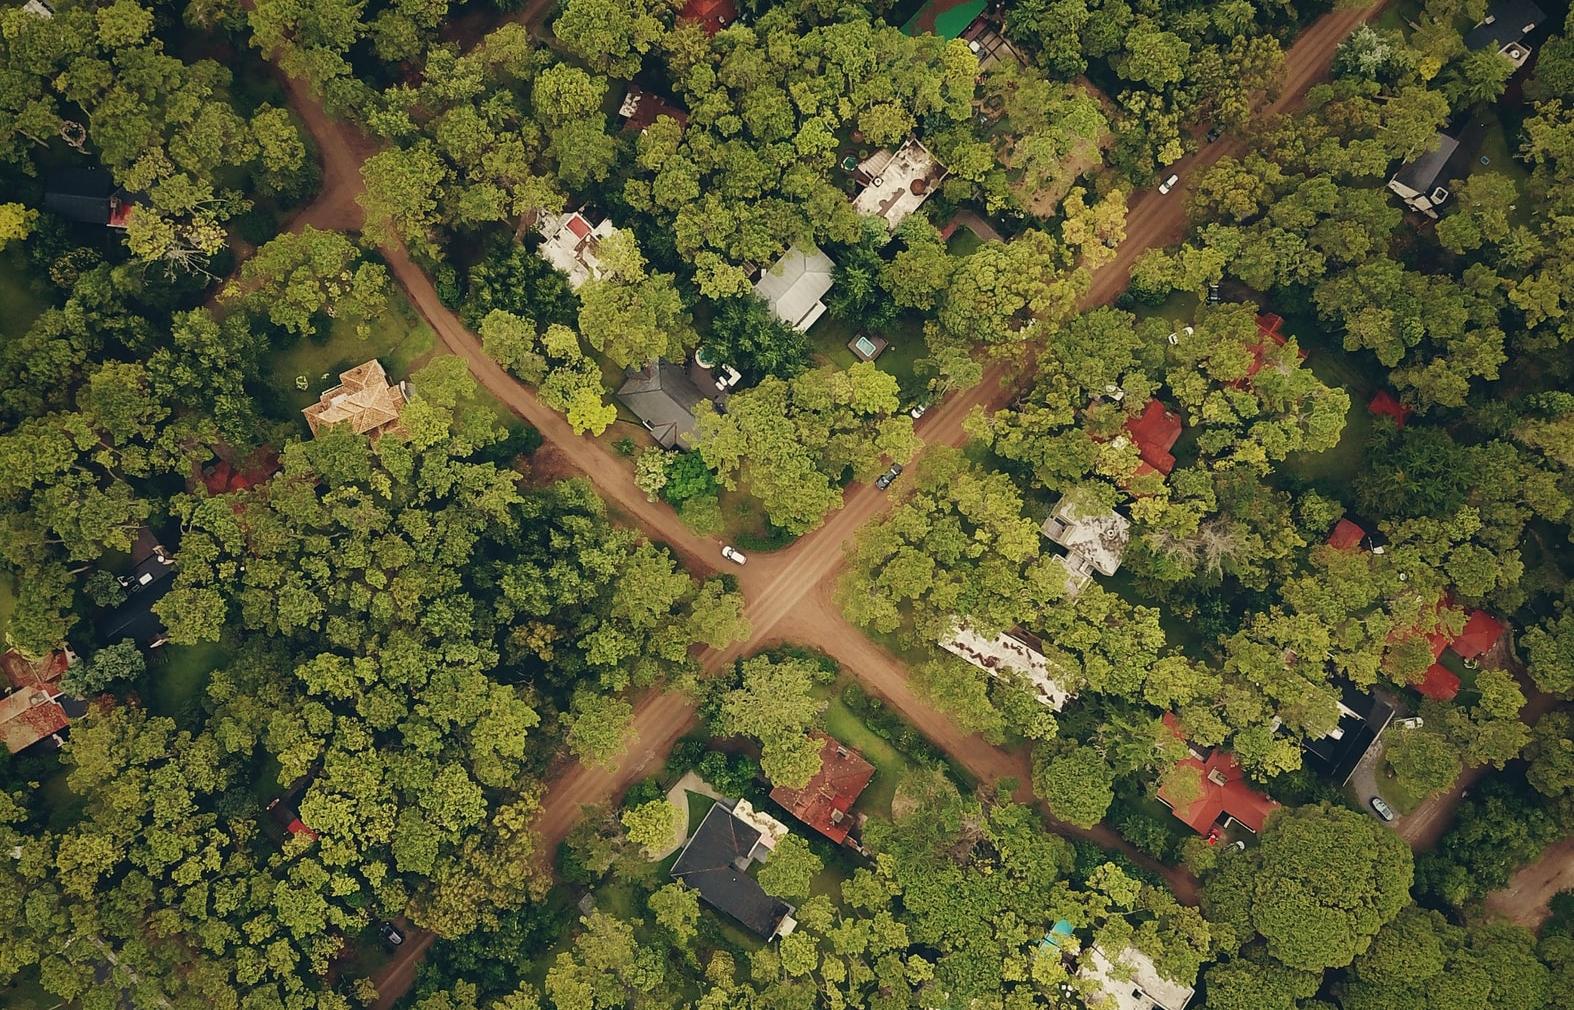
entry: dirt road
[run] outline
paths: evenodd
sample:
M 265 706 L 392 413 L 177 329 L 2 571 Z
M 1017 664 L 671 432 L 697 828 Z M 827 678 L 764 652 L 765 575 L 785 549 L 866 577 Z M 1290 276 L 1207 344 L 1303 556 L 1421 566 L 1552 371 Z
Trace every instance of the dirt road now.
M 1538 860 L 1521 868 L 1504 888 L 1486 895 L 1485 908 L 1489 914 L 1532 929 L 1538 929 L 1549 915 L 1548 902 L 1559 891 L 1574 889 L 1574 834 L 1546 849 Z
M 903 666 L 843 619 L 831 596 L 845 548 L 857 530 L 885 511 L 903 488 L 900 480 L 889 495 L 864 484 L 849 489 L 843 507 L 819 529 L 776 555 L 756 555 L 745 569 L 735 569 L 754 633 L 746 643 L 702 657 L 709 671 L 776 641 L 793 640 L 821 648 L 984 782 L 1014 777 L 1026 796 L 1029 780 L 1026 757 L 996 749 L 965 733 L 911 690 Z M 478 338 L 440 301 L 430 280 L 400 245 L 388 243 L 380 250 L 413 304 L 451 351 L 465 360 L 480 384 L 539 430 L 566 463 L 589 477 L 603 496 L 656 539 L 669 545 L 693 572 L 704 573 L 719 565 L 719 543 L 694 536 L 667 506 L 648 502 L 634 485 L 626 465 L 593 440 L 573 434 L 566 421 L 483 353 Z M 672 742 L 694 723 L 695 710 L 687 698 L 654 692 L 639 699 L 633 724 L 638 738 L 614 771 L 567 765 L 550 785 L 540 823 L 544 852 L 551 852 L 576 820 L 583 805 L 607 800 L 658 765 Z M 378 145 L 349 125 L 330 118 L 305 83 L 281 75 L 291 106 L 312 135 L 323 162 L 323 193 L 290 225 L 355 230 L 362 225 L 360 166 Z M 1143 251 L 1175 242 L 1185 233 L 1184 193 L 1199 172 L 1228 154 L 1240 154 L 1245 142 L 1232 138 L 1210 144 L 1173 167 L 1183 181 L 1168 197 L 1148 189 L 1130 200 L 1124 241 L 1113 261 L 1095 274 L 1082 306 L 1104 304 L 1125 288 L 1132 264 Z M 1270 116 L 1292 109 L 1326 72 L 1338 42 L 1356 25 L 1380 11 L 1382 3 L 1358 10 L 1336 10 L 1309 27 L 1288 52 L 1281 95 L 1263 111 Z M 990 364 L 977 386 L 950 394 L 921 420 L 917 430 L 926 443 L 962 444 L 964 420 L 974 408 L 997 409 L 1013 397 L 1006 364 Z M 432 938 L 421 930 L 415 930 L 378 978 L 378 1010 L 386 1010 L 413 982 L 415 968 Z M 1101 826 L 1089 832 L 1057 824 L 1057 830 L 1130 851 L 1121 840 Z M 1196 900 L 1194 880 L 1158 866 L 1183 900 Z M 527 7 L 523 17 L 535 18 L 547 2 L 538 0 Z

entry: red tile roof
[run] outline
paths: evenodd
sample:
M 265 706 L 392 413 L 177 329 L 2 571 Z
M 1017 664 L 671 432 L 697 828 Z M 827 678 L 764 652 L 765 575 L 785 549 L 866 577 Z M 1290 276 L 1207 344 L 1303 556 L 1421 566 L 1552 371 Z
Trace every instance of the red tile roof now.
M 1358 547 L 1366 535 L 1364 529 L 1357 524 L 1347 519 L 1341 518 L 1336 525 L 1327 540 L 1328 544 L 1340 550 L 1347 550 Z
M 567 219 L 565 225 L 576 237 L 583 240 L 592 234 L 592 229 L 586 220 L 576 212 Z
M 1461 686 L 1459 677 L 1440 663 L 1435 663 L 1427 670 L 1424 678 L 1416 687 L 1420 694 L 1427 698 L 1440 701 L 1449 701 L 1457 695 Z
M 803 789 L 776 786 L 771 792 L 771 798 L 795 817 L 837 843 L 845 841 L 852 823 L 848 813 L 875 773 L 874 767 L 857 752 L 828 736 L 822 736 L 821 769 Z
M 1138 448 L 1142 460 L 1158 472 L 1167 475 L 1172 471 L 1176 461 L 1170 450 L 1180 436 L 1182 426 L 1179 415 L 1169 410 L 1158 399 L 1151 399 L 1139 416 L 1126 418 L 1125 426 Z
M 287 829 L 291 835 L 304 836 L 314 841 L 318 840 L 320 836 L 317 831 L 313 829 L 298 817 L 296 817 L 287 824 Z
M 1453 650 L 1464 659 L 1475 659 L 1493 646 L 1507 629 L 1503 622 L 1482 610 L 1477 609 L 1471 612 L 1460 634 L 1450 643 Z
M 1276 802 L 1248 784 L 1244 774 L 1233 754 L 1218 748 L 1204 760 L 1190 756 L 1179 763 L 1183 766 L 1195 768 L 1199 772 L 1202 792 L 1199 798 L 1184 808 L 1176 808 L 1160 789 L 1157 796 L 1170 806 L 1175 816 L 1199 834 L 1207 835 L 1222 816 L 1226 815 L 1255 833 L 1261 831 L 1268 817 L 1279 806 Z
M 714 35 L 737 18 L 738 11 L 734 0 L 687 0 L 679 15 L 680 20 L 690 20 L 699 22 L 708 35 Z
M 1371 400 L 1368 406 L 1371 414 L 1390 417 L 1397 428 L 1403 428 L 1411 411 L 1410 407 L 1404 404 L 1386 390 L 1380 390 Z

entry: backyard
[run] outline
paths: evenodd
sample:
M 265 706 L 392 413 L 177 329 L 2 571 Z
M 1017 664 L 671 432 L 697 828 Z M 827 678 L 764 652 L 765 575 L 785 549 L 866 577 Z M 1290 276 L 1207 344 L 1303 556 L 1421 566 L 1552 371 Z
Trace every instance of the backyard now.
M 914 313 L 904 313 L 889 328 L 877 334 L 888 341 L 888 345 L 875 361 L 876 366 L 896 378 L 905 398 L 917 397 L 922 385 L 915 372 L 916 363 L 925 353 L 922 319 Z M 811 347 L 819 361 L 841 368 L 848 368 L 858 360 L 848 345 L 862 330 L 857 325 L 826 314 L 806 334 Z
M 0 305 L 5 306 L 5 312 L 0 314 L 0 338 L 13 339 L 21 336 L 48 304 L 41 282 L 30 268 L 20 246 L 14 246 L 0 253 Z

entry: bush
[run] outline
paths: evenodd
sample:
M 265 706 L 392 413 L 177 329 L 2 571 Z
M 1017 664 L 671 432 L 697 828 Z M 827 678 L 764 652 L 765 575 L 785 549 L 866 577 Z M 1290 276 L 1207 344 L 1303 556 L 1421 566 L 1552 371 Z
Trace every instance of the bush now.
M 678 505 L 692 498 L 703 496 L 716 497 L 719 487 L 711 470 L 700 453 L 696 451 L 672 453 L 666 459 L 666 482 L 661 489 L 661 495 L 669 504 Z
M 474 327 L 493 309 L 500 309 L 534 320 L 540 330 L 553 323 L 576 326 L 580 300 L 568 285 L 566 278 L 525 246 L 510 242 L 496 247 L 470 269 L 467 294 L 463 302 L 462 315 L 467 324 Z
M 665 765 L 668 776 L 678 777 L 697 766 L 708 750 L 707 739 L 695 736 L 686 736 L 678 740 L 669 753 Z
M 441 302 L 450 309 L 458 309 L 463 302 L 465 292 L 463 283 L 456 270 L 451 264 L 443 263 L 434 270 L 434 286 Z
M 664 791 L 656 778 L 648 777 L 637 782 L 629 788 L 624 797 L 621 804 L 624 809 L 631 809 L 653 800 L 664 798 Z
M 1121 809 L 1118 804 L 1110 822 L 1118 834 L 1138 849 L 1166 863 L 1171 861 L 1179 841 L 1177 834 L 1169 825 L 1143 810 L 1129 808 Z
M 728 796 L 740 796 L 750 791 L 760 772 L 758 763 L 748 756 L 740 755 L 731 757 L 720 751 L 709 751 L 701 759 L 696 768 L 698 773 L 721 793 Z
M 636 443 L 630 438 L 626 436 L 615 441 L 613 445 L 614 450 L 620 455 L 626 457 L 633 457 L 637 450 Z

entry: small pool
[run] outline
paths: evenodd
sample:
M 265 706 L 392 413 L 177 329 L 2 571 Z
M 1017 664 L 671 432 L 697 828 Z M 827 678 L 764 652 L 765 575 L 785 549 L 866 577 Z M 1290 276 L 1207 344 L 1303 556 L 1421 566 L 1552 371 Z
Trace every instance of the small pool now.
M 855 339 L 855 347 L 859 354 L 865 358 L 873 358 L 878 350 L 877 346 L 867 335 L 861 335 Z

